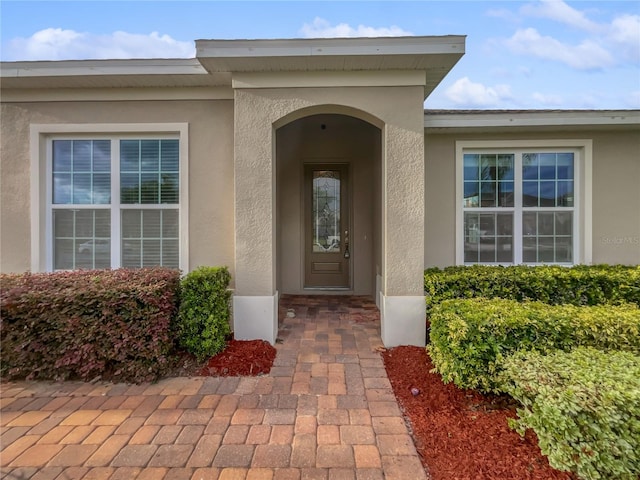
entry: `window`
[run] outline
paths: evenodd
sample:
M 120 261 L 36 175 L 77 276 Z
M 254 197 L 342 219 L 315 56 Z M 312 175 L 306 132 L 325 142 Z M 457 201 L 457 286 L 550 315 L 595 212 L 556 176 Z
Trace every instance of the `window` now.
M 46 270 L 163 266 L 174 268 L 185 268 L 184 242 L 180 235 L 184 228 L 185 203 L 180 199 L 187 197 L 181 184 L 186 161 L 180 157 L 186 151 L 180 133 L 171 135 L 129 134 L 103 136 L 95 134 L 53 135 L 46 137 L 46 179 L 43 190 L 46 208 L 45 228 L 42 237 L 46 257 L 44 266 Z
M 491 264 L 573 264 L 588 261 L 589 243 L 581 233 L 589 228 L 584 211 L 586 200 L 580 205 L 580 185 L 585 183 L 587 162 L 584 148 L 568 147 L 525 147 L 491 148 L 489 142 L 458 142 L 458 242 L 457 263 L 472 264 L 480 263 Z

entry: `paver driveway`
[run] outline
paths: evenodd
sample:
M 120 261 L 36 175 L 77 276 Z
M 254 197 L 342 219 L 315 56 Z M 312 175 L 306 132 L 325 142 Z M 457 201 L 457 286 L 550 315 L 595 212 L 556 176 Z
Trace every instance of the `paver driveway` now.
M 154 384 L 137 385 L 102 383 L 2 383 L 1 412 L 0 463 L 4 479 L 110 479 L 224 479 L 419 480 L 427 478 L 399 410 L 378 351 L 381 346 L 378 312 L 371 300 L 361 297 L 318 296 L 312 297 L 285 296 L 281 299 L 278 353 L 269 376 L 242 378 L 169 378 Z

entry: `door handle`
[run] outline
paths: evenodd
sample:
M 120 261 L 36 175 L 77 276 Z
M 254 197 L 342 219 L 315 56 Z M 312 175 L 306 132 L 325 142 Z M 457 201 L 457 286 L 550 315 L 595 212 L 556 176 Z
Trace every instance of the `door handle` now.
M 349 259 L 350 258 L 349 245 L 349 234 L 348 230 L 345 230 L 345 246 L 344 257 L 345 259 Z

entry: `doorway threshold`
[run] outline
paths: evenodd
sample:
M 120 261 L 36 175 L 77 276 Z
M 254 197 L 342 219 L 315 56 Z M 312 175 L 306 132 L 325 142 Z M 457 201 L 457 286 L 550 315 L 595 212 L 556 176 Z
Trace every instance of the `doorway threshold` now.
M 353 290 L 349 287 L 304 287 L 303 290 L 306 291 L 329 291 L 333 292 L 337 291 L 346 292 L 352 291 Z

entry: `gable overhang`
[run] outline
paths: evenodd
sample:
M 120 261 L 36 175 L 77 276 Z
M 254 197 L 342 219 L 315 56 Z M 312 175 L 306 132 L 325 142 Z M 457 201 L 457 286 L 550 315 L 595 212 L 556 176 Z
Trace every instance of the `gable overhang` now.
M 338 76 L 349 73 L 384 72 L 419 72 L 420 84 L 424 86 L 426 98 L 444 78 L 465 53 L 465 36 L 443 36 L 297 39 L 289 40 L 196 40 L 197 58 L 210 73 L 229 72 L 273 75 L 291 73 L 299 78 L 311 77 L 317 80 L 321 75 L 334 74 Z M 372 78 L 380 79 L 376 74 Z

